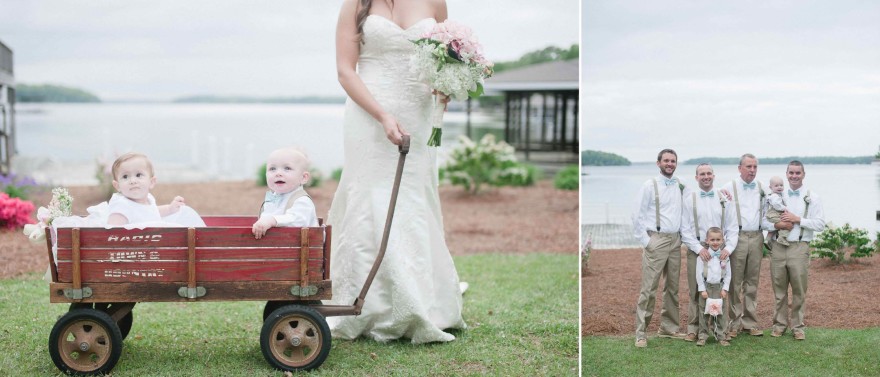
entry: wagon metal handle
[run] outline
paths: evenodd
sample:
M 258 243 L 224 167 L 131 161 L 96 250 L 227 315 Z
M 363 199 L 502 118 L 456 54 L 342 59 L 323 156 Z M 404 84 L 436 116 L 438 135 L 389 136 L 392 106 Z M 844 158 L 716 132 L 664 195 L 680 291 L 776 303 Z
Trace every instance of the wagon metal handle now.
M 380 247 L 379 251 L 369 274 L 359 295 L 354 304 L 356 315 L 360 313 L 364 303 L 364 299 L 381 264 L 386 251 L 395 208 L 405 161 L 410 145 L 410 135 L 402 135 L 402 142 L 398 147 L 400 154 L 394 180 L 391 197 Z
M 410 146 L 410 136 L 405 134 L 401 136 L 402 140 L 400 145 L 398 145 L 399 152 L 402 154 L 407 154 L 409 150 Z

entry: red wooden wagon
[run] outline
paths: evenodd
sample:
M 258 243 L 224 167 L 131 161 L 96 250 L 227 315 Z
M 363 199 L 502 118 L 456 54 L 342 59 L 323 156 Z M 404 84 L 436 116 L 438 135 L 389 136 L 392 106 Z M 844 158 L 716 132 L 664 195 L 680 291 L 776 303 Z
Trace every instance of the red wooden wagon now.
M 290 371 L 314 369 L 321 365 L 330 352 L 331 337 L 325 316 L 359 315 L 366 295 L 384 256 L 409 140 L 405 138 L 402 146 L 380 250 L 359 296 L 352 305 L 322 305 L 321 300 L 331 299 L 332 287 L 329 272 L 332 227 L 324 224 L 308 228 L 273 228 L 257 241 L 250 230 L 256 218 L 238 216 L 204 217 L 206 228 L 151 228 L 137 229 L 111 228 L 60 228 L 56 230 L 57 259 L 53 254 L 51 230 L 46 229 L 51 270 L 50 303 L 70 303 L 70 310 L 53 325 L 49 339 L 50 356 L 57 367 L 68 374 L 101 374 L 110 372 L 120 357 L 124 338 L 129 334 L 133 321 L 133 308 L 137 302 L 266 301 L 260 338 L 261 351 L 269 364 L 278 369 Z

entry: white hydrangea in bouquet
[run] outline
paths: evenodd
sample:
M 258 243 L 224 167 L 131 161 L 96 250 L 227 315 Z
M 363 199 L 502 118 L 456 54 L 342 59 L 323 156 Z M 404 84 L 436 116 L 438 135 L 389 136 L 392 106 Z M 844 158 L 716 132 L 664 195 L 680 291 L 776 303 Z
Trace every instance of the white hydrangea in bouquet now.
M 54 219 L 67 216 L 71 216 L 71 211 L 73 199 L 66 188 L 59 187 L 52 190 L 53 197 L 47 207 L 40 207 L 37 211 L 38 224 L 27 224 L 22 232 L 28 236 L 31 241 L 38 242 L 45 239 L 45 233 L 44 228 L 51 225 Z
M 483 81 L 492 75 L 493 64 L 484 57 L 481 46 L 469 27 L 448 20 L 436 25 L 419 39 L 413 41 L 416 45 L 416 52 L 412 58 L 412 68 L 418 75 L 420 80 L 426 83 L 437 92 L 444 94 L 455 100 L 464 100 L 468 98 L 475 98 L 483 94 Z M 442 117 L 445 106 L 442 102 L 440 96 L 435 94 L 431 120 L 433 128 L 428 141 L 428 146 L 439 146 L 442 133 Z

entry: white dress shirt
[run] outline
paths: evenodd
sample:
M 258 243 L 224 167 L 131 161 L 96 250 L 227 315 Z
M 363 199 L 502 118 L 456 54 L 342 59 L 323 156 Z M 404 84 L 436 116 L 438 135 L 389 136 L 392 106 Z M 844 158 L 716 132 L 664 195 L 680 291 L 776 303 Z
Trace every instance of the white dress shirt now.
M 686 191 L 683 198 L 681 232 L 682 241 L 690 251 L 698 254 L 703 248 L 700 241 L 706 241 L 706 231 L 711 227 L 722 227 L 722 199 L 724 203 L 724 225 L 722 229 L 725 242 L 724 247 L 730 254 L 735 249 L 738 241 L 738 226 L 736 220 L 736 210 L 733 202 L 727 201 L 719 191 L 714 189 L 705 191 L 713 196 L 701 196 L 702 189 Z M 697 212 L 699 228 L 695 234 L 695 227 L 693 205 L 693 194 L 696 194 Z
M 264 204 L 260 217 L 271 216 L 276 220 L 278 227 L 317 227 L 318 223 L 315 206 L 312 200 L 307 196 L 303 196 L 297 199 L 291 207 L 285 211 L 288 202 L 293 194 L 304 189 L 300 186 L 298 189 L 284 195 L 281 201 L 277 203 L 268 202 Z
M 723 267 L 719 256 L 715 254 L 720 253 L 720 251 L 710 250 L 711 257 L 707 264 L 703 262 L 702 258 L 697 258 L 696 273 L 699 293 L 700 292 L 706 291 L 705 284 L 717 284 L 723 282 L 723 290 L 729 291 L 731 271 L 729 260 L 725 262 Z M 703 278 L 703 269 L 708 269 L 705 282 Z
M 809 190 L 806 186 L 802 186 L 798 191 L 799 195 L 790 197 L 788 189 L 782 194 L 786 196 L 787 207 L 785 208 L 791 213 L 801 218 L 800 224 L 794 224 L 787 238 L 789 242 L 803 241 L 808 242 L 812 240 L 815 233 L 819 233 L 825 229 L 825 225 L 823 204 L 820 196 L 814 191 L 809 191 L 809 211 L 805 216 L 804 211 L 806 204 L 804 198 Z M 764 219 L 764 226 L 768 229 L 775 229 L 772 223 Z
M 762 218 L 762 213 L 761 209 L 763 205 L 758 186 L 757 178 L 753 181 L 757 186 L 753 189 L 744 189 L 745 182 L 738 176 L 735 180 L 724 185 L 723 188 L 727 190 L 733 198 L 734 202 L 730 203 L 730 208 L 736 213 L 736 200 L 738 197 L 740 209 L 740 216 L 742 228 L 739 230 L 746 231 L 754 231 L 761 230 Z M 734 196 L 733 184 L 737 184 L 736 191 L 736 196 Z M 768 188 L 764 187 L 765 195 L 770 192 Z
M 632 217 L 634 228 L 634 235 L 644 248 L 648 245 L 650 238 L 646 231 L 657 231 L 654 185 L 653 181 L 656 180 L 659 193 L 660 211 L 660 233 L 679 233 L 681 225 L 682 192 L 679 186 L 681 180 L 675 177 L 679 183 L 667 185 L 664 176 L 660 175 L 655 178 L 646 181 L 641 188 L 636 201 L 636 207 Z

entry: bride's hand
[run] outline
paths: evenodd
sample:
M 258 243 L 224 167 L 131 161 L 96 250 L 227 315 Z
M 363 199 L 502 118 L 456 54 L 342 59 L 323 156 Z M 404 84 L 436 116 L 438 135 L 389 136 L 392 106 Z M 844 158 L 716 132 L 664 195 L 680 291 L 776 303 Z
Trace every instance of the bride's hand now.
M 402 141 L 402 135 L 410 135 L 401 127 L 396 118 L 390 115 L 384 115 L 380 121 L 384 129 L 387 138 L 395 145 L 400 145 Z

